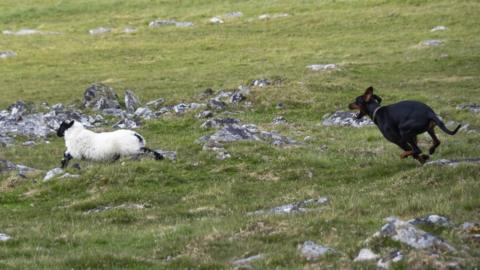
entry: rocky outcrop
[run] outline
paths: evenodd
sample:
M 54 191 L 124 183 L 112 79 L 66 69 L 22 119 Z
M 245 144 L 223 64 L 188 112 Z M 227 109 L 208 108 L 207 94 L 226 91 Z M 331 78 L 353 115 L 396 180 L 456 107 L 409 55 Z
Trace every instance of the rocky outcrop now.
M 104 84 L 96 83 L 87 88 L 84 93 L 84 101 L 83 103 L 86 108 L 90 108 L 97 111 L 107 109 L 120 109 L 120 105 L 118 101 L 118 97 L 114 90 L 110 87 Z
M 306 241 L 298 248 L 300 251 L 301 255 L 309 261 L 314 261 L 323 256 L 336 253 L 337 252 L 333 249 L 329 247 L 317 244 L 315 242 L 311 241 Z
M 370 126 L 374 125 L 373 121 L 372 121 L 366 116 L 360 119 L 357 119 L 357 115 L 355 113 L 351 112 L 338 111 L 331 114 L 327 114 L 323 116 L 323 119 L 322 124 L 325 126 L 344 126 L 361 127 Z

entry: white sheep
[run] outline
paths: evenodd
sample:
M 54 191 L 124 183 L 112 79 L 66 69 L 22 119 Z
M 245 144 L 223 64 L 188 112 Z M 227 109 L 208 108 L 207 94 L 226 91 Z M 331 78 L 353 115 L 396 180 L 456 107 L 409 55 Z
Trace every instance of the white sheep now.
M 66 150 L 61 163 L 63 169 L 67 166 L 69 161 L 74 158 L 79 159 L 93 160 L 94 161 L 117 160 L 122 156 L 132 156 L 144 153 L 153 153 L 157 160 L 164 159 L 160 153 L 145 147 L 145 140 L 141 135 L 134 131 L 130 130 L 118 130 L 111 132 L 96 133 L 87 129 L 79 122 L 73 120 L 71 121 L 63 121 L 56 133 L 60 137 L 65 137 Z

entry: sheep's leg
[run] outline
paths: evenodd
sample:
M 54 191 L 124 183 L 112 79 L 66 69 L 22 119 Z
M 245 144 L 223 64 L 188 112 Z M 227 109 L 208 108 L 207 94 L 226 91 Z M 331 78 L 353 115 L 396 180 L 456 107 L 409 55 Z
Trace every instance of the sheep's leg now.
M 140 150 L 144 153 L 148 154 L 151 153 L 153 154 L 156 160 L 161 160 L 165 157 L 164 156 L 156 151 L 153 150 L 146 147 L 142 147 Z
M 72 155 L 70 153 L 66 152 L 65 151 L 64 156 L 61 162 L 61 168 L 63 169 L 67 167 L 70 160 L 73 159 Z

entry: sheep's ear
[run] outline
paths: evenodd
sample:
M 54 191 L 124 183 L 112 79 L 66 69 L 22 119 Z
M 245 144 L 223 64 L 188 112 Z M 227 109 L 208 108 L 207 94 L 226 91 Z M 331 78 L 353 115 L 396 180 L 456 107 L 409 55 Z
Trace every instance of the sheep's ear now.
M 371 86 L 367 88 L 364 94 L 364 100 L 367 102 L 369 102 L 373 95 L 373 87 Z
M 66 129 L 67 129 L 73 126 L 73 125 L 75 121 L 76 120 L 72 120 L 72 121 L 69 122 L 71 123 L 66 123 Z

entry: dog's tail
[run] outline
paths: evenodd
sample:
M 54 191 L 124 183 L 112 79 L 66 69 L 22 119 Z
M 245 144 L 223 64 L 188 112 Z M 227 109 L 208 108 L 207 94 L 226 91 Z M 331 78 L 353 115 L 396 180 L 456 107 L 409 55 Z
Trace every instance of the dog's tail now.
M 441 130 L 450 135 L 455 135 L 461 127 L 460 123 L 453 131 L 452 131 L 448 129 L 445 125 L 443 121 L 441 121 L 434 113 L 433 116 L 431 118 L 437 125 Z

